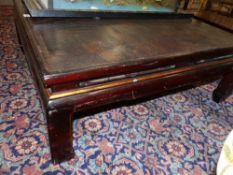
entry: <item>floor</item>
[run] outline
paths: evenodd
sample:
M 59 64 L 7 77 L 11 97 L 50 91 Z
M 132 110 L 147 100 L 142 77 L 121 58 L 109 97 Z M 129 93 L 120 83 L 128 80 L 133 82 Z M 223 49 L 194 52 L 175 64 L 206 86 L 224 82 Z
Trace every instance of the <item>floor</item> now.
M 17 38 L 14 20 L 12 16 L 13 10 L 9 7 L 0 8 L 0 174 L 7 175 L 17 174 L 34 175 L 38 175 L 42 174 L 49 175 L 53 174 L 68 175 L 108 174 L 115 175 L 188 175 L 214 175 L 216 170 L 217 163 L 223 143 L 226 137 L 233 128 L 233 95 L 222 103 L 218 104 L 212 101 L 211 95 L 217 84 L 216 82 L 185 91 L 133 105 L 113 108 L 103 112 L 99 112 L 74 121 L 73 143 L 76 155 L 74 159 L 59 165 L 53 165 L 51 161 L 45 117 L 43 113 L 39 96 L 26 62 L 19 42 Z

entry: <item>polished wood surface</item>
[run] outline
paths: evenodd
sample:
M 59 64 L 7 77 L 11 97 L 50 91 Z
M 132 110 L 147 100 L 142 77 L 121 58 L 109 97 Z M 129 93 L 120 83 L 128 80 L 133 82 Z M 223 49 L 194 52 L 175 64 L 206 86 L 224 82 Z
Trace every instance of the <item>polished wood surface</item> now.
M 87 19 L 35 19 L 28 16 L 27 11 L 21 0 L 15 0 L 17 12 L 16 19 L 17 28 L 29 66 L 37 83 L 46 113 L 52 159 L 54 163 L 59 163 L 75 156 L 72 145 L 72 123 L 73 113 L 95 108 L 113 103 L 160 95 L 177 89 L 199 85 L 218 79 L 223 78 L 213 97 L 215 101 L 225 98 L 232 90 L 232 84 L 228 85 L 232 81 L 233 61 L 233 34 L 229 32 L 196 19 L 187 18 L 182 15 L 180 19 L 175 18 L 151 19 L 124 19 L 101 20 Z
M 74 95 L 86 94 L 92 92 L 108 89 L 115 87 L 116 87 L 138 83 L 151 80 L 154 79 L 161 79 L 165 77 L 173 76 L 178 75 L 184 73 L 191 73 L 194 71 L 203 70 L 207 70 L 214 67 L 218 70 L 218 67 L 226 66 L 227 69 L 227 65 L 232 63 L 233 59 L 232 57 L 231 59 L 227 59 L 219 61 L 213 61 L 209 63 L 200 64 L 198 65 L 188 66 L 184 68 L 177 69 L 166 71 L 164 71 L 160 73 L 153 73 L 145 75 L 134 77 L 136 78 L 125 78 L 121 80 L 116 81 L 112 81 L 105 83 L 93 85 L 87 86 L 89 87 L 80 88 L 59 92 L 49 93 L 48 91 L 48 96 L 50 100 L 53 100 L 58 99 L 64 97 L 68 97 Z
M 185 56 L 189 56 L 198 53 L 206 52 L 210 53 L 220 49 L 225 49 L 229 51 L 233 54 L 233 38 L 232 34 L 223 31 L 217 28 L 214 28 L 209 25 L 194 19 L 190 19 L 142 20 L 95 20 L 91 19 L 75 20 L 65 20 L 52 21 L 50 20 L 32 20 L 32 30 L 37 50 L 40 50 L 41 56 L 37 58 L 39 65 L 43 71 L 42 74 L 48 79 L 54 75 L 58 76 L 60 75 L 88 72 L 101 69 L 111 69 L 111 74 L 115 73 L 111 68 L 123 66 L 126 68 L 131 65 L 147 63 L 157 63 L 177 57 L 172 63 L 178 62 L 180 57 Z M 104 71 L 97 76 L 107 75 Z M 201 59 L 202 55 L 200 53 L 199 58 Z M 93 78 L 89 76 L 87 79 Z

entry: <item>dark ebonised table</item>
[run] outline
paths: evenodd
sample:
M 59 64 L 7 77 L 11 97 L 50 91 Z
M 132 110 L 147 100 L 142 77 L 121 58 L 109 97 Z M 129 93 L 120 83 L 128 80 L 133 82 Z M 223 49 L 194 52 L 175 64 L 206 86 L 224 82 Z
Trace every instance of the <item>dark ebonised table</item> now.
M 233 34 L 224 30 L 188 16 L 181 15 L 176 17 L 149 19 L 103 19 L 99 20 L 93 19 L 55 18 L 31 18 L 21 0 L 16 0 L 17 13 L 16 20 L 18 32 L 25 51 L 26 57 L 43 100 L 46 113 L 52 158 L 55 163 L 71 159 L 74 155 L 72 144 L 72 118 L 74 113 L 112 103 L 136 99 L 154 95 L 182 87 L 203 83 L 222 78 L 218 88 L 214 92 L 213 99 L 218 102 L 231 93 L 233 86 Z

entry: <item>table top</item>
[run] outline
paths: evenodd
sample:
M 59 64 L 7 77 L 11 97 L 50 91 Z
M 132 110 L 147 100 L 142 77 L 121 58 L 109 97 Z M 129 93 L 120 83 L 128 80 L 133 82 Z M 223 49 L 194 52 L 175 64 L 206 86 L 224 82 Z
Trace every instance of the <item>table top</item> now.
M 88 19 L 32 19 L 30 25 L 30 29 L 32 32 L 35 46 L 39 52 L 39 56 L 37 58 L 38 66 L 42 71 L 45 80 L 49 80 L 60 76 L 66 77 L 70 75 L 76 75 L 75 79 L 88 79 L 121 73 L 125 71 L 140 71 L 140 69 L 155 67 L 161 63 L 168 64 L 178 63 L 182 60 L 187 61 L 194 59 L 202 60 L 210 56 L 210 59 L 233 54 L 233 34 L 195 19 L 148 19 L 144 20 L 140 19 L 129 19 L 125 20 L 121 19 L 104 19 L 100 20 Z

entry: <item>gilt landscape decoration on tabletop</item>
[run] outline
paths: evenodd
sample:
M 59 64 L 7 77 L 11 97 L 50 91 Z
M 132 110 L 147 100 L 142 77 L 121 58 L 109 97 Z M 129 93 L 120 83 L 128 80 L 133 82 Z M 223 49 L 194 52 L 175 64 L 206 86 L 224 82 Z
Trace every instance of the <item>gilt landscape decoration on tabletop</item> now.
M 131 14 L 136 15 L 144 14 L 151 15 L 158 13 L 171 13 L 173 14 L 177 12 L 178 6 L 178 0 L 23 0 L 29 11 L 32 17 L 62 17 L 66 16 L 73 17 L 95 17 L 102 13 L 102 17 L 109 17 L 109 14 L 112 13 L 117 14 L 118 17 L 123 14 L 124 18 Z
M 112 4 L 121 5 L 127 5 L 131 4 L 144 5 L 160 5 L 164 3 L 165 2 L 166 4 L 166 0 L 102 0 L 104 4 L 109 5 L 114 5 Z M 67 0 L 65 1 L 72 2 L 77 2 L 90 1 L 88 2 L 92 1 L 92 2 L 95 0 Z
M 137 10 L 151 11 L 156 9 L 165 8 L 173 9 L 176 5 L 176 0 L 64 0 L 65 2 L 72 3 L 73 5 L 77 4 L 81 9 L 82 7 L 83 6 L 88 4 L 92 7 L 95 6 L 96 8 L 96 10 L 103 10 L 106 8 L 108 8 L 114 10 L 127 10 L 132 11 L 132 9 Z M 126 9 L 129 8 L 131 9 Z

